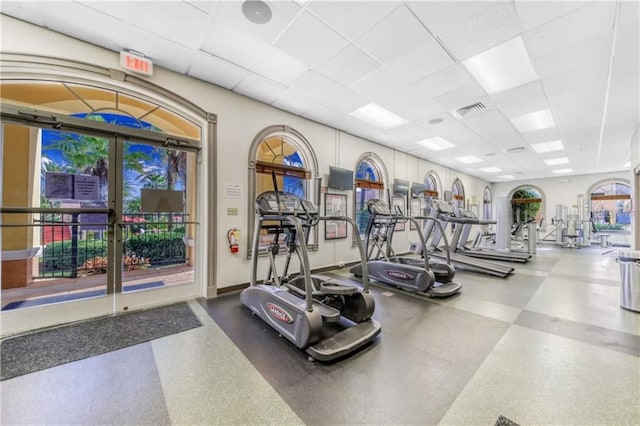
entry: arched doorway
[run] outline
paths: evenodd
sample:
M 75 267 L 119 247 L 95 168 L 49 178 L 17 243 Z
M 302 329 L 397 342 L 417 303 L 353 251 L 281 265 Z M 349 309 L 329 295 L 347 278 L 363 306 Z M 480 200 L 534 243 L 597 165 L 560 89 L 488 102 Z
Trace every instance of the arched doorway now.
M 539 189 L 533 186 L 525 186 L 527 185 L 516 188 L 511 195 L 511 216 L 513 224 L 523 224 L 533 220 L 537 223 L 539 223 L 545 211 L 542 209 L 543 201 L 543 194 Z

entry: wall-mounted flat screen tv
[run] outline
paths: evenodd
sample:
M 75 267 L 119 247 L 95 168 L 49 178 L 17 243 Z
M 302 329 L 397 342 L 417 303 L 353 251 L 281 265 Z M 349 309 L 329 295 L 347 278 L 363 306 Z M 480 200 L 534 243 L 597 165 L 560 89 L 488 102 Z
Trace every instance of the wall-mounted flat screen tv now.
M 397 179 L 394 179 L 393 192 L 394 194 L 403 195 L 407 195 L 409 191 L 409 187 L 410 183 L 408 180 L 399 179 L 395 178 Z
M 352 190 L 354 183 L 354 172 L 351 170 L 330 166 L 329 176 L 327 185 L 329 188 L 345 190 Z
M 421 183 L 413 183 L 411 187 L 411 193 L 412 197 L 418 197 L 424 194 L 424 192 L 426 189 L 426 185 Z

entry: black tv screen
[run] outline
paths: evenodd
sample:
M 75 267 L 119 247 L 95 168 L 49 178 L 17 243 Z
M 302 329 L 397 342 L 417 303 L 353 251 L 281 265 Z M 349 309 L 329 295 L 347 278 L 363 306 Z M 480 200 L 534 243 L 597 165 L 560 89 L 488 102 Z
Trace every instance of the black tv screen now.
M 330 188 L 345 190 L 349 190 L 353 189 L 354 181 L 354 174 L 352 170 L 344 169 L 336 167 L 330 166 L 329 178 L 327 186 Z
M 410 182 L 406 180 L 396 178 L 395 180 L 394 178 L 394 183 L 393 190 L 394 194 L 404 195 L 408 194 Z
M 411 192 L 413 197 L 417 197 L 423 195 L 425 190 L 426 190 L 426 186 L 425 184 L 417 183 L 413 183 L 411 187 Z

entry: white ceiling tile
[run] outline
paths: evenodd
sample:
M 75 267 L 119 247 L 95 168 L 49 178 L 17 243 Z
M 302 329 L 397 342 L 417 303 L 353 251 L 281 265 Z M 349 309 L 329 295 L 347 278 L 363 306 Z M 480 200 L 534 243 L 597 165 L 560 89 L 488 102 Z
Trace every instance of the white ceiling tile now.
M 449 111 L 461 108 L 484 100 L 487 96 L 483 89 L 475 82 L 471 82 L 471 83 L 435 97 L 434 100 L 443 106 Z
M 46 7 L 45 26 L 50 29 L 115 51 L 120 51 L 125 43 L 126 23 L 75 2 L 60 2 L 49 4 L 45 2 L 41 7 Z
M 445 50 L 444 50 L 435 40 L 420 46 L 416 49 L 388 63 L 387 68 L 395 77 L 406 83 L 412 83 L 425 77 L 429 76 L 454 64 L 453 60 Z
M 615 76 L 630 73 L 640 74 L 640 21 L 635 21 L 618 27 L 617 31 L 615 51 L 615 59 L 613 71 Z
M 589 3 L 589 1 L 541 1 L 519 0 L 515 0 L 515 4 L 522 23 L 524 30 L 528 30 L 556 19 Z
M 188 75 L 207 81 L 228 89 L 231 89 L 237 85 L 246 73 L 246 71 L 219 58 L 213 56 L 205 52 L 199 51 L 194 56 L 190 67 L 188 71 Z
M 356 40 L 356 44 L 371 54 L 383 63 L 390 61 L 412 51 L 433 39 L 428 32 L 408 9 L 404 5 L 400 5 L 370 29 L 363 34 Z
M 505 117 L 513 117 L 536 111 L 540 111 L 549 107 L 548 101 L 542 85 L 540 81 L 537 81 L 491 96 L 491 102 L 493 106 L 501 111 Z
M 395 144 L 402 145 L 409 143 L 414 143 L 417 141 L 427 138 L 431 136 L 430 132 L 421 127 L 411 123 L 406 123 L 406 124 L 384 131 L 385 136 L 389 137 L 389 140 Z
M 390 98 L 386 99 L 385 103 L 400 115 L 411 121 L 416 121 L 425 122 L 439 115 L 446 114 L 446 108 L 442 105 L 434 100 L 428 99 L 413 93 L 408 88 L 403 97 L 400 92 L 396 98 Z
M 640 2 L 636 1 L 623 1 L 622 0 L 618 17 L 618 25 L 625 25 L 633 22 L 637 23 L 640 19 Z
M 267 104 L 271 104 L 284 93 L 286 89 L 269 82 L 259 77 L 251 75 L 246 75 L 237 86 L 233 88 L 233 91 Z
M 492 2 L 480 1 L 406 1 L 407 5 L 433 34 L 438 36 L 446 32 L 451 28 L 456 26 L 467 19 L 484 9 L 492 6 Z
M 342 1 L 313 1 L 309 4 L 308 9 L 317 16 L 350 40 L 354 39 L 381 19 L 393 9 L 399 5 L 400 1 Z
M 561 139 L 566 142 L 560 135 L 560 130 L 556 127 L 549 128 L 521 134 L 522 139 L 529 144 L 534 144 L 546 142 Z
M 410 86 L 416 93 L 428 98 L 433 98 L 469 84 L 473 81 L 464 68 L 460 65 L 456 64 L 432 75 L 415 83 Z
M 283 110 L 299 115 L 302 115 L 309 110 L 318 105 L 305 97 L 293 92 L 290 88 L 284 92 L 281 95 L 272 105 Z
M 162 2 L 162 6 L 152 2 L 130 1 L 127 5 L 127 21 L 133 25 L 187 47 L 194 48 L 199 48 L 205 31 L 209 16 L 201 10 L 185 2 Z
M 599 63 L 595 63 L 591 66 L 570 72 L 560 73 L 545 77 L 542 80 L 545 90 L 549 94 L 563 92 L 576 87 L 588 85 L 594 82 L 599 82 L 606 81 L 608 74 L 609 65 L 608 62 L 603 62 Z
M 477 134 L 462 123 L 455 119 L 446 119 L 441 123 L 426 128 L 436 136 L 439 136 L 454 144 L 458 147 L 467 146 L 480 148 L 480 151 L 473 151 L 474 154 L 485 150 L 487 146 L 486 142 Z M 462 155 L 467 155 L 467 153 L 463 153 Z
M 338 117 L 342 115 L 334 110 L 321 105 L 317 105 L 304 113 L 303 116 L 312 120 L 316 121 L 320 123 L 328 123 L 334 120 Z
M 214 19 L 202 46 L 203 50 L 248 70 L 250 70 L 275 82 L 288 86 L 298 80 L 308 72 L 308 68 L 305 64 L 288 54 L 266 42 L 243 32 L 225 23 Z M 233 43 L 228 42 L 233 39 Z
M 123 21 L 127 21 L 127 2 L 119 1 L 77 1 L 87 7 L 91 8 L 97 11 Z
M 521 32 L 521 24 L 513 2 L 497 2 L 489 5 L 470 17 L 440 34 L 442 40 L 447 48 L 460 60 L 464 60 L 511 39 Z
M 343 86 L 323 75 L 317 72 L 312 72 L 303 79 L 293 88 L 293 92 L 305 97 L 313 101 L 323 105 L 333 107 L 335 111 L 343 113 L 349 113 L 358 108 L 368 103 L 367 99 L 350 89 Z
M 130 26 L 122 33 L 126 33 L 126 37 L 125 48 L 140 52 L 151 58 L 156 65 L 172 70 L 179 73 L 186 74 L 192 59 L 195 54 L 193 50 L 169 40 L 165 39 L 141 29 L 137 27 Z
M 530 30 L 525 33 L 525 40 L 532 58 L 538 58 L 553 52 L 581 42 L 590 38 L 612 31 L 616 2 L 601 1 L 592 3 L 567 14 L 556 20 Z
M 595 124 L 599 127 L 602 117 L 606 86 L 606 81 L 599 83 L 595 83 L 588 86 L 582 86 L 562 92 L 549 94 L 549 98 L 556 124 L 560 127 L 562 132 L 583 128 L 587 128 Z
M 540 78 L 542 78 L 556 74 L 577 71 L 594 66 L 601 67 L 603 64 L 608 67 L 611 51 L 613 36 L 612 31 L 601 35 L 553 52 L 547 55 L 538 58 L 533 61 L 537 72 Z
M 296 3 L 292 1 L 275 1 L 269 2 L 272 12 L 272 19 L 268 23 L 262 24 L 256 24 L 250 21 L 243 15 L 242 8 L 243 2 L 239 1 L 220 1 L 213 12 L 213 16 L 218 20 L 232 26 L 238 30 L 270 43 L 274 42 L 277 38 L 301 11 L 301 7 Z
M 44 24 L 46 13 L 45 11 L 46 5 L 40 2 L 32 1 L 3 1 L 0 4 L 0 9 L 1 13 L 10 16 L 38 25 L 43 26 Z
M 368 98 L 382 103 L 384 99 L 395 97 L 402 85 L 395 81 L 389 71 L 385 68 L 380 68 L 361 79 L 351 86 L 356 92 Z
M 348 86 L 380 67 L 382 65 L 353 44 L 349 44 L 318 69 L 322 73 L 346 86 Z
M 183 0 L 187 3 L 199 9 L 208 14 L 210 14 L 213 12 L 220 2 L 221 1 L 215 0 L 209 0 L 211 1 L 203 0 Z
M 498 111 L 488 111 L 463 119 L 463 123 L 469 128 L 479 135 L 491 145 L 494 149 L 499 150 L 525 145 L 519 133 L 514 128 L 512 124 Z
M 301 14 L 285 32 L 276 43 L 276 46 L 304 62 L 312 67 L 317 67 L 322 64 L 346 45 L 348 41 L 307 11 Z

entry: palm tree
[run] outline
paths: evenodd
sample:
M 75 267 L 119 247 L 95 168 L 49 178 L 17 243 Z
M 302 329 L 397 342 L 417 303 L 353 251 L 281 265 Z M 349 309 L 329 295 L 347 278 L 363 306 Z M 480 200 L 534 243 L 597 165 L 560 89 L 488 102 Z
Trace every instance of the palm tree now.
M 53 150 L 57 150 L 61 151 L 71 170 L 76 173 L 83 173 L 98 176 L 100 180 L 100 199 L 105 200 L 107 196 L 108 180 L 108 174 L 109 140 L 106 138 L 102 138 L 74 133 L 64 132 L 55 132 L 59 135 L 59 139 L 53 141 L 47 148 Z M 139 151 L 133 151 L 126 149 L 124 153 L 124 169 L 128 171 L 134 171 L 142 174 L 144 167 L 144 163 L 150 159 L 146 153 Z M 106 122 L 102 116 L 94 114 L 86 117 L 87 119 L 102 122 Z

